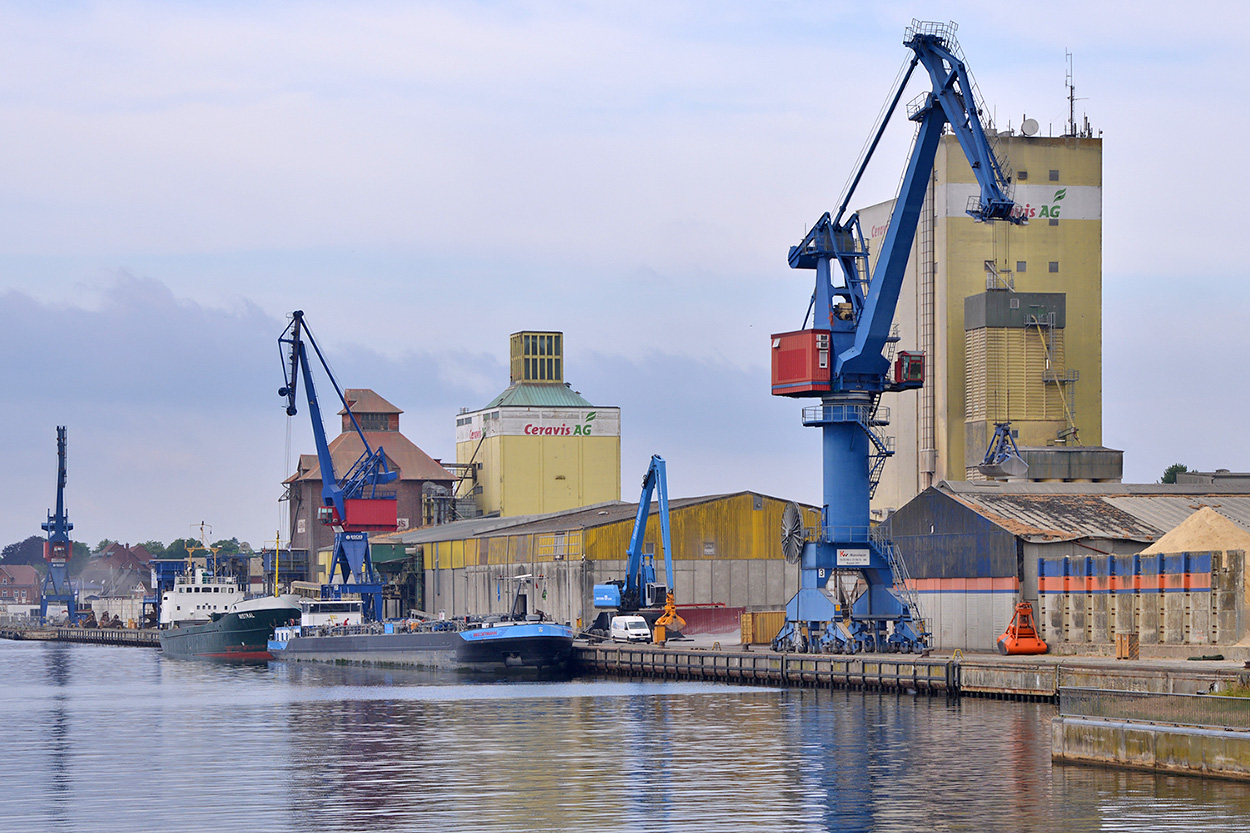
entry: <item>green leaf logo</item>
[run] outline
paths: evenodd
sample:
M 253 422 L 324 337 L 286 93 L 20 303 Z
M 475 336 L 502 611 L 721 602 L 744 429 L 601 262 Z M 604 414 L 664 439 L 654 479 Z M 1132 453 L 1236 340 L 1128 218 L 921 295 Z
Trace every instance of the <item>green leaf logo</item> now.
M 1066 188 L 1063 188 L 1056 191 L 1052 201 L 1059 201 L 1063 199 L 1066 193 Z
M 584 419 L 588 422 L 593 421 L 596 417 L 596 412 L 589 412 Z

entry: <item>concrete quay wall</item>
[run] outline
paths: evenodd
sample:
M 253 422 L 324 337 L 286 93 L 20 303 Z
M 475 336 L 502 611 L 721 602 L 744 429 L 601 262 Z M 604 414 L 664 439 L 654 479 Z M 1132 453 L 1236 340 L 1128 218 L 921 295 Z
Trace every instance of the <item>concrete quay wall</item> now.
M 1250 732 L 1216 728 L 1185 727 L 1060 715 L 1052 720 L 1052 759 L 1061 762 L 1090 764 L 1250 781 Z
M 1018 700 L 1056 701 L 1061 687 L 1105 688 L 1119 691 L 1194 694 L 1211 692 L 1238 685 L 1250 685 L 1250 670 L 1239 663 L 1200 664 L 1170 661 L 1131 662 L 1066 657 L 1008 658 L 991 655 L 920 657 L 905 655 L 830 655 L 694 648 L 600 644 L 573 648 L 578 669 L 590 673 L 659 679 L 701 679 L 731 682 L 911 690 Z
M 960 693 L 968 695 L 1023 697 L 1050 699 L 1057 697 L 1061 687 L 1109 689 L 1121 691 L 1178 694 L 1196 694 L 1217 691 L 1225 687 L 1250 683 L 1250 670 L 1242 664 L 1229 662 L 1205 663 L 1166 661 L 1133 662 L 1073 657 L 995 659 L 992 655 L 979 655 L 961 660 L 959 674 Z

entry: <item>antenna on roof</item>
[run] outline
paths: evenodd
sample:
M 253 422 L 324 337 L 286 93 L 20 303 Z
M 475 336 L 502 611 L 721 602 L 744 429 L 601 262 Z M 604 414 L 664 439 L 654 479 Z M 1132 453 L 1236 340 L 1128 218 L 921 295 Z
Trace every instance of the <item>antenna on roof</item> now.
M 1074 94 L 1075 90 L 1073 80 L 1073 55 L 1069 50 L 1065 48 L 1066 70 L 1066 75 L 1065 82 L 1068 92 L 1069 113 L 1067 130 L 1065 135 L 1070 136 L 1076 136 L 1076 131 L 1074 108 L 1075 97 Z

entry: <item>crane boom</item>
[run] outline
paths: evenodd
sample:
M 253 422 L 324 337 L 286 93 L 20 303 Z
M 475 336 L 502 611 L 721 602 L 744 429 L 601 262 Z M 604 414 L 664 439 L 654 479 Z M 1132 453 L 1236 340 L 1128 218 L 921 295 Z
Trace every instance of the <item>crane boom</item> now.
M 954 34 L 956 25 L 913 21 L 903 42 L 914 54 L 856 171 L 836 217 L 825 213 L 787 257 L 791 268 L 815 270 L 816 282 L 809 307 L 812 327 L 772 336 L 773 395 L 822 398 L 821 406 L 804 409 L 804 424 L 822 428 L 824 505 L 821 531 L 802 547 L 800 590 L 787 606 L 787 622 L 773 647 L 819 650 L 920 650 L 927 641 L 914 594 L 907 588 L 906 569 L 893 545 L 872 535 L 868 506 L 885 460 L 893 453 L 891 441 L 879 432 L 888 422 L 888 411 L 878 408 L 881 393 L 919 388 L 924 382 L 923 353 L 900 352 L 892 371 L 885 349 L 898 339 L 890 331 L 938 147 L 947 125 L 956 136 L 980 188 L 965 210 L 976 221 L 1024 222 L 1010 195 L 1011 175 L 993 151 L 980 119 L 980 103 Z M 927 72 L 931 88 L 908 105 L 908 119 L 917 123 L 917 131 L 876 263 L 872 268 L 858 215 L 842 216 L 917 65 Z M 852 599 L 839 577 L 853 577 L 860 594 Z
M 291 418 L 298 413 L 297 401 L 299 382 L 303 381 L 316 447 L 322 482 L 322 504 L 317 519 L 335 529 L 335 542 L 330 584 L 322 587 L 324 598 L 341 598 L 344 592 L 359 593 L 370 601 L 366 607 L 373 618 L 381 618 L 381 585 L 374 574 L 368 548 L 368 531 L 394 531 L 397 527 L 397 501 L 394 492 L 378 488 L 397 479 L 400 473 L 391 469 L 382 448 L 373 449 L 304 319 L 304 313 L 298 310 L 293 313 L 291 322 L 279 337 L 280 352 L 285 345 L 288 351 L 283 357 L 284 384 L 277 393 L 286 400 L 286 412 Z M 363 453 L 341 478 L 336 476 L 332 455 L 325 432 L 306 345 L 311 346 L 340 400 L 364 448 Z
M 593 586 L 595 608 L 609 608 L 625 614 L 646 610 L 654 611 L 662 606 L 663 611 L 654 623 L 653 640 L 660 645 L 666 640 L 666 629 L 678 630 L 686 624 L 676 612 L 669 508 L 665 460 L 654 454 L 643 477 L 640 498 L 626 554 L 626 572 L 625 579 Z M 665 571 L 666 585 L 657 585 L 654 561 L 644 551 L 646 530 L 653 496 L 657 496 Z
M 77 596 L 70 579 L 68 565 L 72 555 L 73 544 L 68 534 L 73 528 L 65 509 L 64 493 L 67 482 L 67 441 L 66 426 L 57 426 L 57 454 L 58 462 L 56 504 L 55 514 L 49 510 L 47 521 L 40 526 L 48 534 L 44 546 L 44 557 L 48 564 L 48 570 L 44 578 L 41 596 L 40 621 L 46 621 L 49 603 L 66 605 L 70 624 L 78 623 Z

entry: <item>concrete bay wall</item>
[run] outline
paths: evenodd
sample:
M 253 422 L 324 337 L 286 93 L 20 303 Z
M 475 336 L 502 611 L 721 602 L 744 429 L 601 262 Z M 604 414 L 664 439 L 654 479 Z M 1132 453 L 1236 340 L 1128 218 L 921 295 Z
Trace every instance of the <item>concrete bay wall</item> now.
M 1081 557 L 1043 557 L 1038 559 L 1038 620 L 1042 638 L 1054 647 L 1066 646 L 1112 651 L 1117 634 L 1137 634 L 1140 646 L 1228 647 L 1244 639 L 1247 620 L 1245 554 L 1240 549 L 1223 552 L 1185 553 L 1162 555 L 1092 555 Z
M 1250 732 L 1224 729 L 1173 726 L 1060 715 L 1052 720 L 1052 758 L 1057 761 L 1092 764 L 1250 781 Z

